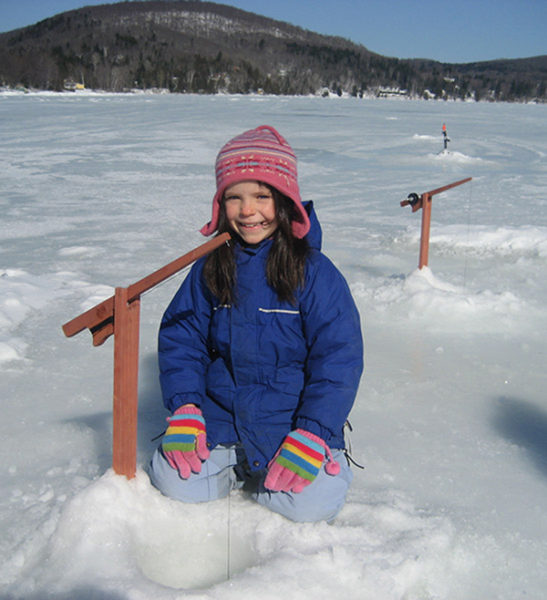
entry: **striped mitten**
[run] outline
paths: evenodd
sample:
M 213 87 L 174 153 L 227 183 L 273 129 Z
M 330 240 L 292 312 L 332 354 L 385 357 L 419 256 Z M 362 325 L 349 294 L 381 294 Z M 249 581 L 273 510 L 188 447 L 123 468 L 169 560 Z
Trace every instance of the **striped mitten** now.
M 280 448 L 270 463 L 264 485 L 268 489 L 275 491 L 281 491 L 299 493 L 307 486 L 314 481 L 322 465 L 326 455 L 328 460 L 324 470 L 330 475 L 338 475 L 341 466 L 333 459 L 330 449 L 324 441 L 319 437 L 302 429 L 297 429 L 286 436 Z
M 163 438 L 162 445 L 163 454 L 172 468 L 178 471 L 180 478 L 185 479 L 190 477 L 191 473 L 200 473 L 202 462 L 209 458 L 210 453 L 207 447 L 205 422 L 200 409 L 193 405 L 184 405 L 175 411 L 174 415 L 167 418 L 169 426 Z

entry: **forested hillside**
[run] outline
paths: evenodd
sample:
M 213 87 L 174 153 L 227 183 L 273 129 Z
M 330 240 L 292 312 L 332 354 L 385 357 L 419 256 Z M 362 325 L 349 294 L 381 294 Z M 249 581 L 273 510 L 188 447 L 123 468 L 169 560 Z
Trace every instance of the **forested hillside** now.
M 401 59 L 382 56 L 342 38 L 325 36 L 285 23 L 219 4 L 184 0 L 128 2 L 89 7 L 63 13 L 28 27 L 0 34 L 0 84 L 4 86 L 59 90 L 75 82 L 89 88 L 120 92 L 135 89 L 165 89 L 172 92 L 297 94 L 404 95 L 430 98 L 517 101 L 547 101 L 547 56 L 516 60 L 504 60 L 465 64 L 444 64 L 429 60 Z

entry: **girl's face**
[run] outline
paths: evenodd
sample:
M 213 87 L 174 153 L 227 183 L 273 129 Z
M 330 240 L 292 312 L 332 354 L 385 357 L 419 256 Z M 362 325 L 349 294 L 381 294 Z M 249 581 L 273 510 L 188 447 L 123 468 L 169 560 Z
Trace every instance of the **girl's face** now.
M 236 183 L 225 189 L 224 198 L 226 217 L 233 230 L 248 244 L 257 244 L 271 236 L 278 226 L 275 203 L 271 190 L 260 182 L 250 180 Z

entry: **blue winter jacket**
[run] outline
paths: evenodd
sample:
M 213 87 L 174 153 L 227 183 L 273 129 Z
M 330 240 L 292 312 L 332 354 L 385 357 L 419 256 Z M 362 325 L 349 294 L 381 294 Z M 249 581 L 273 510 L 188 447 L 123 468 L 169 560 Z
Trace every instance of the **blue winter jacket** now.
M 221 305 L 209 291 L 202 277 L 204 258 L 196 262 L 164 314 L 159 333 L 159 353 L 160 379 L 165 406 L 172 412 L 183 404 L 193 402 L 201 408 L 206 422 L 208 446 L 241 442 L 252 470 L 265 468 L 289 432 L 296 428 L 302 428 L 319 436 L 332 448 L 344 448 L 343 427 L 354 401 L 363 367 L 363 348 L 359 315 L 345 279 L 329 259 L 320 252 L 321 229 L 309 202 L 311 226 L 308 238 L 311 248 L 306 269 L 305 286 L 297 292 L 295 305 L 279 301 L 275 292 L 266 282 L 265 267 L 272 240 L 266 240 L 255 247 L 235 246 L 237 273 L 237 305 Z

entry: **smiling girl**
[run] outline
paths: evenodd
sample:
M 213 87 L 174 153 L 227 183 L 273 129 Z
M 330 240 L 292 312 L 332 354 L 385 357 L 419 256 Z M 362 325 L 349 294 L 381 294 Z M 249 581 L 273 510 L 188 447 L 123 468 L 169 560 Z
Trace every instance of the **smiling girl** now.
M 165 407 L 172 413 L 161 445 L 153 455 L 150 471 L 151 480 L 164 494 L 188 503 L 214 500 L 245 486 L 259 503 L 295 521 L 332 520 L 343 506 L 353 474 L 344 453 L 343 428 L 353 404 L 363 367 L 363 350 L 359 316 L 345 279 L 328 258 L 320 252 L 321 231 L 311 202 L 302 203 L 297 180 L 296 157 L 286 140 L 272 127 L 262 126 L 233 138 L 220 150 L 216 163 L 217 191 L 214 198 L 211 221 L 201 229 L 204 235 L 229 232 L 232 240 L 196 262 L 167 309 L 161 323 L 159 338 L 160 379 Z

